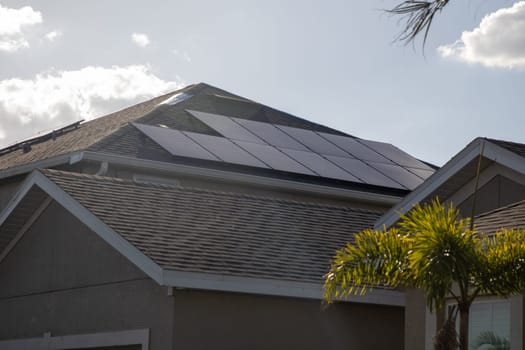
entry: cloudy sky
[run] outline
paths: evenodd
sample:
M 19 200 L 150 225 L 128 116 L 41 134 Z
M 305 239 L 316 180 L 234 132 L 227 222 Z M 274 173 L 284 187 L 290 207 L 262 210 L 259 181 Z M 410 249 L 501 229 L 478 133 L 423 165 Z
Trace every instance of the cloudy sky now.
M 441 165 L 475 137 L 484 136 L 525 143 L 525 1 L 487 0 L 452 1 L 435 23 L 423 54 L 420 48 L 391 43 L 400 29 L 399 23 L 379 9 L 395 6 L 396 0 L 339 1 L 277 0 L 179 1 L 92 0 L 0 1 L 0 147 L 23 139 L 35 133 L 55 128 L 82 119 L 87 120 L 191 83 L 203 81 L 313 121 L 339 129 L 355 136 L 392 143 L 422 159 Z

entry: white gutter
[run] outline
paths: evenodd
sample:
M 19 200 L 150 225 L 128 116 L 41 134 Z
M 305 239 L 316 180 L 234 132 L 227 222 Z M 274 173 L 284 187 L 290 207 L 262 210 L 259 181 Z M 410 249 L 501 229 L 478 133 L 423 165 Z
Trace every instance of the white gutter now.
M 85 151 L 82 159 L 103 162 L 108 162 L 115 165 L 125 166 L 160 171 L 164 171 L 180 175 L 186 175 L 204 178 L 222 182 L 234 182 L 238 183 L 251 184 L 278 189 L 287 190 L 293 190 L 297 191 L 363 201 L 376 204 L 393 205 L 399 202 L 404 197 L 351 190 L 281 179 L 220 170 L 172 163 L 161 162 L 107 154 Z

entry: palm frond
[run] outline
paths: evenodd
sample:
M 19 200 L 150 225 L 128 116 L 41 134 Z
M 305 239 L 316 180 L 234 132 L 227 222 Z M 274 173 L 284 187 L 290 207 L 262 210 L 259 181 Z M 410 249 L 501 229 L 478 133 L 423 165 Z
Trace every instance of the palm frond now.
M 425 45 L 429 32 L 430 28 L 436 14 L 442 11 L 445 6 L 449 3 L 449 0 L 438 0 L 426 1 L 408 0 L 402 2 L 387 12 L 393 15 L 400 15 L 406 24 L 397 37 L 396 40 L 408 43 L 413 42 L 419 34 L 423 33 L 423 46 Z

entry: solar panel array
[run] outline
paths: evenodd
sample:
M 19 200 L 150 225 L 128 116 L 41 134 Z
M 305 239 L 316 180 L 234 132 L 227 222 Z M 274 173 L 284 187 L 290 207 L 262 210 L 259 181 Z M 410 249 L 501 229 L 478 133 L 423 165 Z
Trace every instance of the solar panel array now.
M 413 190 L 435 171 L 432 168 L 390 144 L 278 125 L 191 110 L 186 111 L 222 135 L 223 137 L 214 136 L 136 123 L 132 123 L 138 129 L 172 154 L 177 156 L 209 160 L 321 177 L 393 188 Z

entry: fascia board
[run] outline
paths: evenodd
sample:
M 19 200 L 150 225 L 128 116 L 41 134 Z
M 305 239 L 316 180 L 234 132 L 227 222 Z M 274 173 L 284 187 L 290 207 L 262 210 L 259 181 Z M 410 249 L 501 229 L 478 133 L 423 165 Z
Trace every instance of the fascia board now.
M 138 267 L 147 275 L 161 285 L 163 284 L 162 278 L 163 276 L 161 267 L 117 233 L 77 201 L 39 171 L 36 170 L 31 173 L 7 207 L 2 213 L 0 217 L 0 226 L 5 221 L 34 184 L 39 187 L 58 203 L 83 223 L 115 249 L 127 258 Z
M 395 223 L 399 218 L 400 214 L 404 214 L 410 210 L 413 206 L 423 200 L 436 190 L 455 174 L 457 173 L 480 154 L 482 143 L 487 141 L 478 137 L 466 147 L 412 192 L 380 218 L 379 218 L 374 227 L 376 229 L 380 229 L 384 227 L 389 227 Z
M 10 216 L 12 212 L 29 191 L 35 183 L 36 179 L 40 173 L 35 171 L 28 176 L 21 185 L 17 191 L 10 200 L 4 209 L 0 214 L 0 227 L 4 223 L 6 219 Z
M 232 182 L 257 185 L 272 188 L 293 190 L 331 196 L 348 199 L 361 200 L 366 202 L 387 205 L 393 205 L 399 202 L 402 197 L 396 196 L 372 193 L 364 191 L 358 191 L 305 183 L 274 178 L 225 171 L 192 166 L 139 159 L 129 157 L 110 155 L 96 152 L 84 151 L 83 156 L 84 160 L 101 161 L 105 161 L 111 164 L 168 172 L 176 174 L 206 178 L 224 182 L 226 180 Z
M 166 286 L 177 288 L 184 288 L 253 294 L 279 296 L 300 298 L 321 300 L 323 295 L 322 284 L 259 278 L 241 277 L 202 273 L 184 272 L 169 270 L 165 270 L 163 279 Z M 349 296 L 339 301 L 349 302 L 375 304 L 395 306 L 405 306 L 406 302 L 405 293 L 398 291 L 377 288 L 369 291 L 368 293 L 362 296 Z
M 0 171 L 0 179 L 8 178 L 17 175 L 29 173 L 36 169 L 42 169 L 67 164 L 73 164 L 83 159 L 83 152 L 72 152 L 65 154 L 45 159 L 31 162 L 5 169 Z
M 525 158 L 515 153 L 493 143 L 487 141 L 484 152 L 484 157 L 488 158 L 496 162 L 517 172 L 525 175 Z

